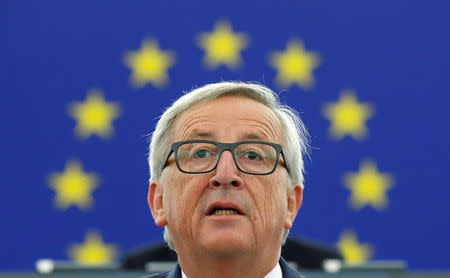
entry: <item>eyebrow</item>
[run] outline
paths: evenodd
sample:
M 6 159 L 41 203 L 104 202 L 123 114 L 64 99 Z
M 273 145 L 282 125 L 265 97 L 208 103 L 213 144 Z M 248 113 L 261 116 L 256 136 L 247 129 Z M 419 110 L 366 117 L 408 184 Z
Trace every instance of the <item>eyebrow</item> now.
M 188 137 L 196 138 L 205 139 L 209 139 L 213 137 L 212 133 L 211 133 L 207 131 L 204 131 L 196 130 Z
M 241 138 L 245 140 L 252 140 L 263 141 L 267 139 L 265 138 L 260 135 L 253 133 L 245 133 Z

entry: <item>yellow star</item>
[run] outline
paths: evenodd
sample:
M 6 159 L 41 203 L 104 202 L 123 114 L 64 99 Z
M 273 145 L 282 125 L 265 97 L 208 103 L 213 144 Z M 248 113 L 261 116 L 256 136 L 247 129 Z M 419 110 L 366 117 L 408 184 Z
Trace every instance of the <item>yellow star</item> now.
M 217 22 L 214 31 L 211 33 L 203 33 L 199 35 L 198 42 L 201 48 L 205 50 L 206 54 L 204 60 L 205 64 L 210 68 L 214 68 L 222 64 L 227 66 L 232 69 L 238 67 L 242 62 L 240 55 L 241 50 L 247 47 L 248 43 L 248 40 L 246 35 L 242 33 L 234 33 L 230 24 L 226 22 Z
M 168 77 L 167 73 L 168 69 L 174 65 L 175 61 L 174 55 L 169 51 L 163 51 L 159 49 L 159 43 L 155 40 L 143 40 L 140 51 L 131 51 L 125 54 L 125 62 L 127 66 L 131 68 L 132 72 L 130 78 L 130 82 L 136 87 L 142 87 L 151 82 L 155 87 L 162 87 L 168 83 Z
M 97 233 L 91 232 L 86 235 L 84 243 L 80 244 L 73 244 L 69 249 L 69 255 L 72 260 L 79 264 L 84 265 L 99 265 L 111 263 L 116 256 L 117 248 L 112 244 L 107 244 L 103 243 L 101 235 Z
M 313 70 L 319 66 L 320 61 L 318 55 L 313 52 L 308 52 L 305 50 L 302 42 L 297 40 L 290 40 L 287 45 L 287 49 L 283 52 L 275 52 L 270 55 L 270 63 L 277 71 L 276 82 L 285 87 L 295 84 L 301 87 L 308 88 L 312 86 L 314 82 L 314 79 L 312 74 Z
M 75 129 L 76 134 L 82 138 L 86 138 L 94 134 L 104 138 L 111 136 L 113 132 L 112 121 L 119 116 L 119 105 L 113 102 L 105 102 L 103 96 L 102 91 L 94 89 L 89 91 L 88 92 L 85 102 L 75 102 L 70 105 L 69 110 L 70 115 L 77 121 L 77 125 Z
M 372 257 L 373 252 L 371 246 L 367 244 L 360 244 L 357 239 L 355 234 L 351 232 L 345 232 L 341 234 L 338 244 L 338 248 L 347 264 L 361 264 L 365 262 Z
M 371 205 L 376 209 L 382 209 L 386 207 L 388 200 L 387 201 L 386 191 L 392 187 L 392 177 L 388 174 L 382 174 L 378 172 L 376 164 L 371 161 L 365 161 L 361 164 L 359 173 L 347 173 L 344 177 L 345 186 L 351 191 L 351 195 L 350 202 L 354 208 L 359 209 L 366 205 Z
M 324 115 L 331 121 L 330 132 L 333 138 L 340 139 L 344 136 L 347 135 L 351 136 L 356 139 L 362 139 L 366 137 L 367 133 L 366 122 L 373 114 L 370 104 L 366 103 L 358 103 L 354 91 L 346 90 L 341 93 L 340 100 L 336 103 L 327 103 L 324 107 Z
M 83 172 L 82 166 L 79 162 L 73 161 L 69 161 L 66 165 L 64 172 L 51 174 L 49 179 L 50 187 L 56 192 L 56 196 L 54 200 L 56 206 L 62 209 L 67 209 L 70 205 L 75 205 L 82 209 L 88 209 L 92 204 L 92 191 L 98 187 L 98 177 L 94 174 L 88 174 Z

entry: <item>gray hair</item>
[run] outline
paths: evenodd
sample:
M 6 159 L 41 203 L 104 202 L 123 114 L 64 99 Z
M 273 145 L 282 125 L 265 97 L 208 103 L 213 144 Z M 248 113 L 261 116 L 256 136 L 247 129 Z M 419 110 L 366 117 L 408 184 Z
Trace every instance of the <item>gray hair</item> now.
M 172 104 L 161 116 L 151 137 L 148 162 L 150 167 L 151 180 L 159 179 L 163 179 L 163 164 L 170 148 L 174 122 L 186 110 L 194 105 L 202 103 L 224 96 L 243 96 L 257 101 L 263 104 L 272 110 L 280 121 L 283 134 L 283 147 L 286 163 L 289 168 L 289 177 L 288 188 L 293 183 L 297 183 L 303 188 L 304 176 L 304 163 L 303 158 L 308 155 L 309 135 L 303 123 L 295 110 L 286 105 L 281 104 L 277 95 L 270 89 L 262 85 L 250 83 L 236 82 L 221 82 L 206 85 L 186 93 Z M 164 237 L 170 248 L 174 249 L 167 226 L 164 232 Z M 283 245 L 288 235 L 289 229 L 285 229 L 283 236 Z

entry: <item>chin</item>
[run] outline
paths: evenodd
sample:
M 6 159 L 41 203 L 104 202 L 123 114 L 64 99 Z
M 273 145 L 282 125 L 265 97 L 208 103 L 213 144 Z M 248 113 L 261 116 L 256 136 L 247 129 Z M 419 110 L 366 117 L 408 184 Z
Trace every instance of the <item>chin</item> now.
M 237 235 L 231 232 L 222 232 L 224 233 L 219 233 L 215 235 L 209 235 L 202 240 L 202 246 L 210 252 L 213 252 L 217 254 L 226 255 L 229 253 L 236 255 L 236 252 L 241 252 L 245 250 L 249 250 L 251 245 L 249 237 L 245 237 L 241 234 Z

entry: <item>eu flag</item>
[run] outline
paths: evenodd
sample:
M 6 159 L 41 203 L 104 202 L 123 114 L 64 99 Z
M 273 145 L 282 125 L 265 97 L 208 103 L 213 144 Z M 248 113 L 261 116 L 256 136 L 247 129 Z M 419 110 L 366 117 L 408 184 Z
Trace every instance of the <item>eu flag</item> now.
M 282 101 L 299 111 L 312 136 L 312 157 L 307 159 L 304 202 L 290 235 L 322 242 L 338 248 L 348 262 L 358 263 L 370 260 L 405 259 L 410 269 L 448 269 L 450 172 L 449 122 L 450 116 L 450 38 L 448 34 L 450 3 L 446 1 L 278 1 L 105 1 L 55 0 L 41 1 L 19 0 L 0 2 L 0 165 L 1 181 L 0 210 L 2 226 L 0 230 L 0 270 L 31 270 L 38 258 L 69 260 L 83 264 L 99 264 L 118 261 L 127 253 L 145 244 L 162 240 L 162 230 L 155 226 L 146 202 L 149 174 L 147 163 L 148 137 L 162 111 L 184 92 L 205 84 L 225 80 L 242 80 L 262 83 L 278 92 Z

